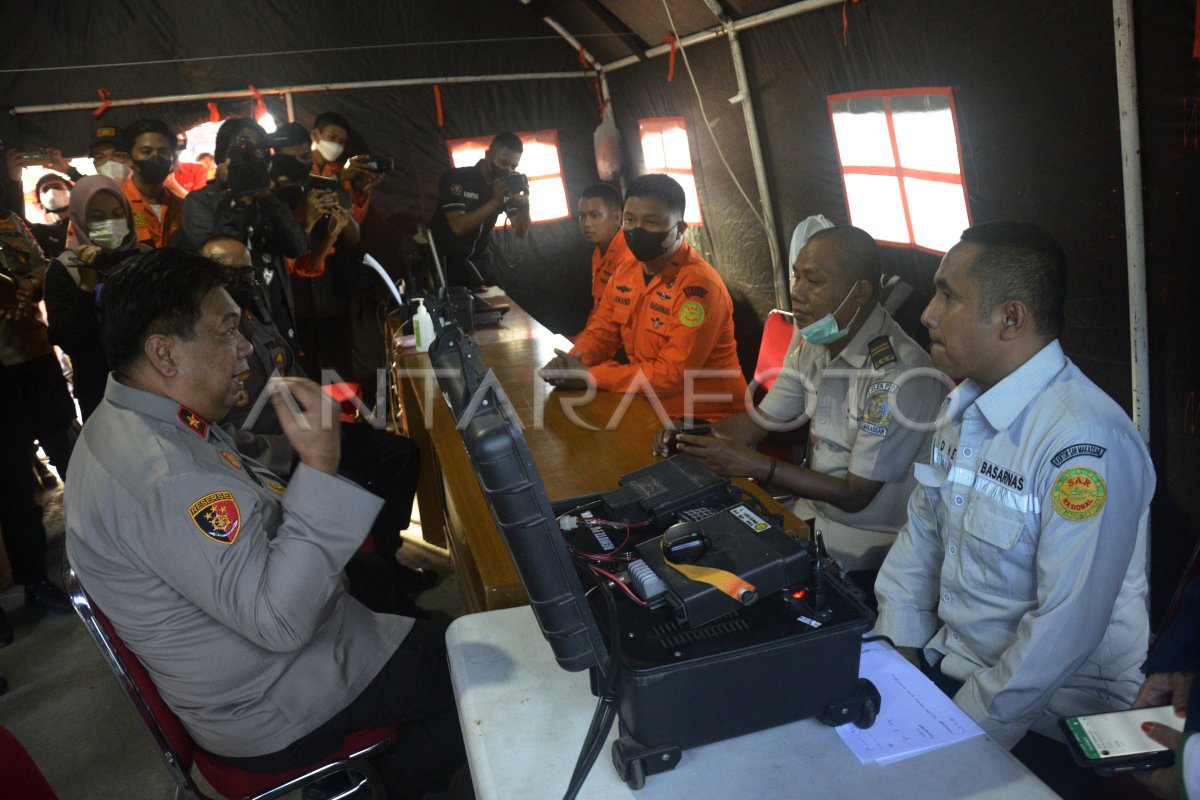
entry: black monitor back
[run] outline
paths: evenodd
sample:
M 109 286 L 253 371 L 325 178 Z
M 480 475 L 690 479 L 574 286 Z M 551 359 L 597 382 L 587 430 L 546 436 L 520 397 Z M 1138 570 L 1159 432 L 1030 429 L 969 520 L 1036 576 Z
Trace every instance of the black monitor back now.
M 491 513 L 504 539 L 540 627 L 560 666 L 571 672 L 606 665 L 607 648 L 587 602 L 579 577 L 565 544 L 551 505 L 514 411 L 497 380 L 480 362 L 478 346 L 457 325 L 447 324 L 428 351 L 441 388 L 458 427 Z

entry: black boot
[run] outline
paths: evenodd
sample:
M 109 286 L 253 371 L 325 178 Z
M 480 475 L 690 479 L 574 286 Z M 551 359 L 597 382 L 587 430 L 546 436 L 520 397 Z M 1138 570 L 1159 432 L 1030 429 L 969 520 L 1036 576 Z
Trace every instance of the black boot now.
M 40 608 L 55 614 L 71 614 L 73 609 L 70 601 L 66 593 L 47 578 L 43 578 L 39 581 L 25 585 L 25 606 Z

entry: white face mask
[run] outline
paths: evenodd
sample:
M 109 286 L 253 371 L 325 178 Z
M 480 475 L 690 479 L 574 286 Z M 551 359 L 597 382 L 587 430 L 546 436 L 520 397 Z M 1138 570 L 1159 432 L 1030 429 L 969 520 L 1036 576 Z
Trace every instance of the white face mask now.
M 88 236 L 92 243 L 102 248 L 111 250 L 122 244 L 130 232 L 126 219 L 121 219 L 112 219 L 88 223 Z
M 43 191 L 40 196 L 42 205 L 47 211 L 54 212 L 60 211 L 66 209 L 69 204 L 69 193 L 66 189 L 60 188 L 51 188 Z
M 327 162 L 333 162 L 344 152 L 344 146 L 335 142 L 325 140 L 321 140 L 314 143 L 313 149 L 320 153 L 321 157 Z
M 118 161 L 110 159 L 96 168 L 98 174 L 111 178 L 119 183 L 123 183 L 128 177 L 132 170 L 130 166 Z

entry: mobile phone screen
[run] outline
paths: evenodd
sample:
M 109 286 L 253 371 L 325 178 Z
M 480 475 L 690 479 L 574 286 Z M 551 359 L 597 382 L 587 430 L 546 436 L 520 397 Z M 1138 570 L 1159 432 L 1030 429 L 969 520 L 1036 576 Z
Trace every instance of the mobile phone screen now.
M 1169 749 L 1149 738 L 1139 727 L 1145 722 L 1157 722 L 1179 730 L 1183 729 L 1184 720 L 1176 717 L 1171 706 L 1154 707 L 1065 718 L 1065 725 L 1086 758 L 1095 761 L 1160 752 Z

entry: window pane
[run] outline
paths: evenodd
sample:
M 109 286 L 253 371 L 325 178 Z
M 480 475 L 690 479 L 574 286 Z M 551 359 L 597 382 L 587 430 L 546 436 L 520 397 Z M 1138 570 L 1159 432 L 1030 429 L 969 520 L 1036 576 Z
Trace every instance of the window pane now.
M 484 157 L 487 145 L 481 144 L 477 142 L 464 142 L 460 144 L 451 143 L 451 156 L 454 167 L 458 168 L 472 166 Z
M 959 153 L 952 116 L 947 97 L 935 95 L 920 95 L 915 99 L 931 101 L 923 108 L 900 111 L 901 105 L 913 106 L 913 97 L 896 97 L 894 104 L 893 121 L 901 164 L 904 168 L 948 173 L 956 175 L 960 174 Z M 910 101 L 903 105 L 900 100 Z
M 557 148 L 551 143 L 529 142 L 524 144 L 524 148 L 518 170 L 531 178 L 546 176 L 556 176 L 561 174 L 561 168 Z
M 703 220 L 698 195 L 697 187 L 694 176 L 690 173 L 667 173 L 680 184 L 684 191 L 686 202 L 684 219 L 688 224 L 703 225 Z
M 531 218 L 533 222 L 538 222 L 565 218 L 569 216 L 565 186 L 562 178 L 556 175 L 552 177 L 530 180 L 530 206 Z
M 644 166 L 649 171 L 660 171 L 666 168 L 666 154 L 664 148 L 662 134 L 656 131 L 646 131 L 641 134 Z
M 689 143 L 686 130 L 679 127 L 674 127 L 663 132 L 662 141 L 665 154 L 666 168 L 673 169 L 691 170 L 692 166 Z
M 869 166 L 894 167 L 895 163 L 887 121 L 881 98 L 856 98 L 836 101 L 832 104 L 834 129 L 840 159 L 843 166 Z
M 963 189 L 960 184 L 909 178 L 905 178 L 904 183 L 912 224 L 915 243 L 924 247 L 944 253 L 958 241 L 963 230 L 969 226 L 969 222 Z
M 844 176 L 850 214 L 851 224 L 864 229 L 878 240 L 910 245 L 898 179 L 887 176 L 848 174 Z

